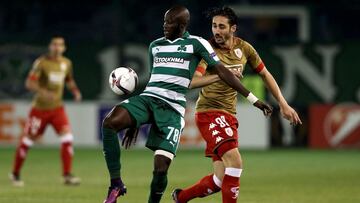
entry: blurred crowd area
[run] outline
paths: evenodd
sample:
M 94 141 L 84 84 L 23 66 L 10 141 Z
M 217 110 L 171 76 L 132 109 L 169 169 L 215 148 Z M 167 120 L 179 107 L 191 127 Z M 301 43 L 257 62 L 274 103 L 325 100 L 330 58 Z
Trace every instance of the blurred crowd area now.
M 314 1 L 310 0 L 292 0 L 287 2 L 280 0 L 237 0 L 211 1 L 171 0 L 148 1 L 104 0 L 72 1 L 66 0 L 61 1 L 57 0 L 48 1 L 44 0 L 13 0 L 13 1 L 0 1 L 0 43 L 12 41 L 35 42 L 42 43 L 52 35 L 62 33 L 72 43 L 79 43 L 94 42 L 104 44 L 120 43 L 126 41 L 147 43 L 162 35 L 162 22 L 164 11 L 175 4 L 181 4 L 186 6 L 190 9 L 192 16 L 190 29 L 192 33 L 206 37 L 210 36 L 208 25 L 204 12 L 211 7 L 228 5 L 259 6 L 302 6 L 308 10 L 311 19 L 311 40 L 326 42 L 331 42 L 339 40 L 358 40 L 360 35 L 360 27 L 356 25 L 356 20 L 360 18 L 360 1 L 354 0 L 330 2 L 325 0 Z M 239 35 L 254 43 L 271 42 L 296 42 L 296 18 L 277 18 L 266 16 L 259 16 L 254 18 L 241 18 L 240 23 Z

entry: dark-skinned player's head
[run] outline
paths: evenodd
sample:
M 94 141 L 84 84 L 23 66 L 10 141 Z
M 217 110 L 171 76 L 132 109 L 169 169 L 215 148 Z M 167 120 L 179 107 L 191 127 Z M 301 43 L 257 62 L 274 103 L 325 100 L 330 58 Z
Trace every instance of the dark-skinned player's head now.
M 228 40 L 233 37 L 237 29 L 238 18 L 235 13 L 231 8 L 227 7 L 223 7 L 221 8 L 214 8 L 210 10 L 207 12 L 207 16 L 212 20 L 212 32 L 216 43 L 219 44 L 223 44 Z
M 51 37 L 49 45 L 49 54 L 54 57 L 57 57 L 62 56 L 66 49 L 65 40 L 63 36 L 57 35 L 55 35 Z
M 187 8 L 183 6 L 175 6 L 165 12 L 163 28 L 164 31 L 164 35 L 166 39 L 173 40 L 182 36 L 186 30 L 190 20 L 190 14 Z

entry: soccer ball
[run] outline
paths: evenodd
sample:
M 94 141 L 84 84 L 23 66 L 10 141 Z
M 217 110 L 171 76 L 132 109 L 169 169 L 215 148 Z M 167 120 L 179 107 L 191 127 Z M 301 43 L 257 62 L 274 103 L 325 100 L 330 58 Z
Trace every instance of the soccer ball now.
M 136 88 L 138 84 L 138 77 L 136 73 L 133 69 L 126 67 L 119 67 L 112 71 L 109 77 L 109 84 L 111 89 L 115 94 L 122 95 L 127 95 L 132 93 Z

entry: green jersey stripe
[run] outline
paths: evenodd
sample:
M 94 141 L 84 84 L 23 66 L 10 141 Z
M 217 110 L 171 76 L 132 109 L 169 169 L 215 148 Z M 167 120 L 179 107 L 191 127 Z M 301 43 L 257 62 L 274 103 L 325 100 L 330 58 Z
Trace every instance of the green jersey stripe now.
M 185 94 L 179 93 L 175 91 L 160 87 L 148 86 L 147 86 L 144 91 L 145 92 L 153 92 L 166 98 L 171 99 L 177 101 L 186 101 L 185 96 Z
M 152 70 L 152 74 L 163 74 L 176 76 L 185 78 L 189 78 L 190 72 L 189 74 L 189 70 L 180 69 L 172 68 L 161 67 L 157 67 Z
M 151 82 L 146 86 L 151 87 L 159 87 L 173 91 L 174 91 L 181 94 L 186 94 L 188 89 L 188 87 L 184 87 L 179 85 L 171 84 L 173 83 L 161 82 Z
M 165 46 L 156 46 L 152 48 L 152 54 L 154 55 L 158 53 L 174 53 L 178 52 L 187 53 L 194 53 L 193 45 L 167 45 Z
M 172 84 L 176 84 L 177 86 L 181 86 L 187 88 L 189 87 L 190 81 L 189 79 L 183 77 L 173 76 L 175 75 L 161 74 L 152 74 L 150 78 L 149 83 L 158 82 L 163 82 Z

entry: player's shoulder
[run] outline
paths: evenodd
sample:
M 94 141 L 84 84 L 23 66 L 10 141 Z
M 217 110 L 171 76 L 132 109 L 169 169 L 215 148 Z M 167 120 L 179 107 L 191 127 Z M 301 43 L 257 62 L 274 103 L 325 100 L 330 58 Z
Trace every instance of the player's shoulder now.
M 197 47 L 205 47 L 208 51 L 213 50 L 213 49 L 208 40 L 207 40 L 202 37 L 194 35 L 189 35 L 188 39 L 192 40 L 192 44 Z
M 46 55 L 42 55 L 38 57 L 34 60 L 33 65 L 33 67 L 40 67 L 40 65 L 44 63 L 47 59 Z
M 166 40 L 165 37 L 161 37 L 159 38 L 158 38 L 152 41 L 149 45 L 149 47 L 151 47 L 157 44 L 158 43 L 160 43 Z
M 205 43 L 208 43 L 208 41 L 202 37 L 195 35 L 190 35 L 186 38 L 195 42 Z
M 249 42 L 241 38 L 237 37 L 235 37 L 235 46 L 233 47 L 237 48 L 241 48 L 242 47 L 248 49 L 254 49 L 253 45 Z
M 72 63 L 71 59 L 67 58 L 69 57 L 63 56 L 62 59 L 62 61 L 67 62 L 65 63 L 71 64 Z

